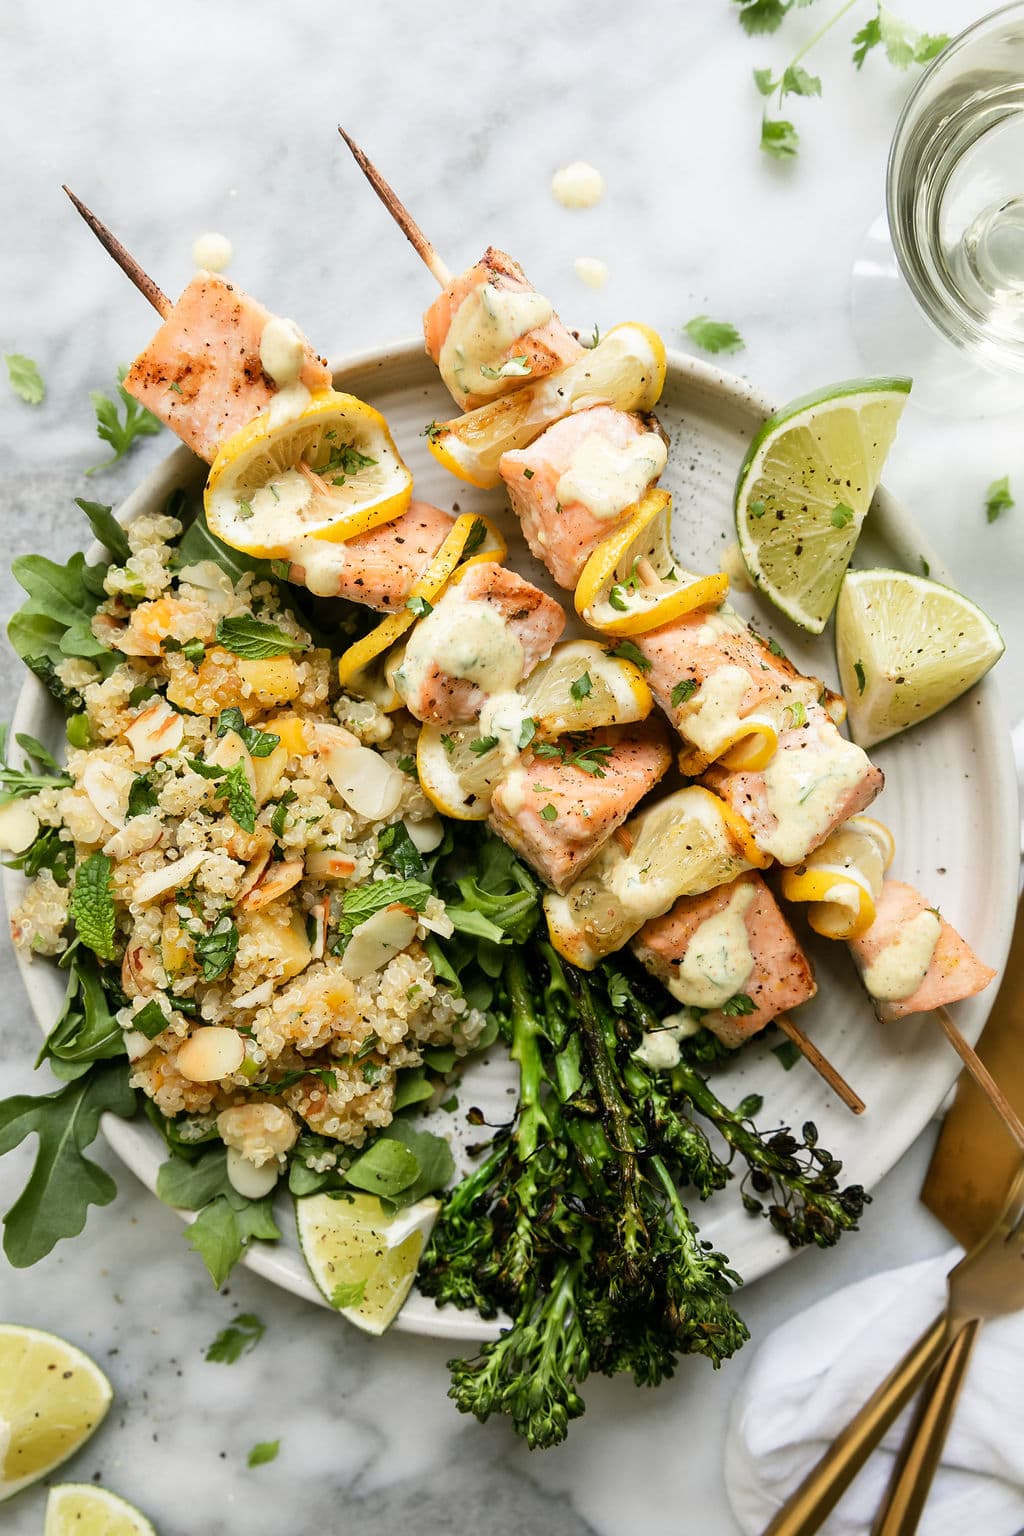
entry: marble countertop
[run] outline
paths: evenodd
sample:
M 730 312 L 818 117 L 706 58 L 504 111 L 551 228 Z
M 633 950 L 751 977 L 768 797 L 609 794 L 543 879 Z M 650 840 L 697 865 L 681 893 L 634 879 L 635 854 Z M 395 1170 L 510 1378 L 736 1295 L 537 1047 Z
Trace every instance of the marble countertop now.
M 748 344 L 729 364 L 779 400 L 863 370 L 847 318 L 850 271 L 866 229 L 881 208 L 886 149 L 908 81 L 873 56 L 858 76 L 848 61 L 848 37 L 872 12 L 867 0 L 813 56 L 827 83 L 823 100 L 793 103 L 805 137 L 800 160 L 781 166 L 760 155 L 752 66 L 783 63 L 822 18 L 799 11 L 778 37 L 747 39 L 728 0 L 651 0 L 627 13 L 611 0 L 524 1 L 515 15 L 462 5 L 440 14 L 412 0 L 331 8 L 305 0 L 282 7 L 181 0 L 158 19 L 125 0 L 98 7 L 12 0 L 6 20 L 0 117 L 12 146 L 0 172 L 8 235 L 0 254 L 2 348 L 36 357 L 49 384 L 45 406 L 33 412 L 0 389 L 4 614 L 18 602 L 8 557 L 31 549 L 62 558 L 84 537 L 73 495 L 116 500 L 169 445 L 147 441 L 129 465 L 87 481 L 81 471 L 98 456 L 87 391 L 104 388 L 149 335 L 153 318 L 70 212 L 59 187 L 65 180 L 114 227 L 169 293 L 188 280 L 193 238 L 220 229 L 236 244 L 232 274 L 277 311 L 293 315 L 330 355 L 413 332 L 431 283 L 366 189 L 333 132 L 339 119 L 367 145 L 456 267 L 490 241 L 513 250 L 572 325 L 641 317 L 679 345 L 685 320 L 702 311 L 735 323 Z M 714 1375 L 695 1360 L 655 1394 L 599 1379 L 587 1385 L 588 1412 L 559 1451 L 530 1456 L 501 1423 L 478 1428 L 446 1403 L 446 1344 L 396 1335 L 374 1342 L 242 1271 L 219 1296 L 184 1245 L 179 1223 L 102 1150 L 121 1187 L 117 1205 L 91 1214 L 85 1234 L 27 1273 L 0 1266 L 0 1317 L 51 1329 L 84 1345 L 110 1373 L 118 1398 L 104 1427 L 68 1471 L 99 1480 L 146 1508 L 163 1534 L 272 1536 L 284 1529 L 493 1536 L 735 1536 L 720 1469 L 724 1425 L 745 1357 Z M 1011 719 L 1024 714 L 1019 509 L 986 526 L 984 488 L 1004 472 L 1024 494 L 1024 450 L 1009 417 L 943 422 L 910 404 L 885 475 L 910 508 L 963 586 L 1000 622 L 1011 648 L 999 679 Z M 929 1129 L 880 1186 L 861 1235 L 830 1254 L 806 1254 L 741 1297 L 754 1337 L 847 1280 L 943 1249 L 948 1237 L 916 1203 L 933 1133 Z M 30 1067 L 39 1040 L 6 942 L 1 954 L 0 1092 L 41 1091 Z M 551 202 L 552 169 L 581 156 L 604 171 L 608 194 L 596 209 L 571 214 Z M 268 1329 L 256 1353 L 231 1368 L 204 1363 L 203 1350 L 238 1309 L 258 1312 Z M 900 0 L 899 12 L 931 31 L 960 29 L 984 9 L 973 0 Z M 4 1508 L 5 1531 L 22 1536 L 41 1530 L 43 1495 L 35 1489 Z M 0 1209 L 9 1206 L 31 1163 L 26 1146 L 0 1162 Z M 611 277 L 597 294 L 573 276 L 576 255 L 605 259 Z M 0 715 L 8 717 L 20 679 L 9 660 L 0 669 Z M 279 1460 L 248 1471 L 251 1444 L 281 1437 Z

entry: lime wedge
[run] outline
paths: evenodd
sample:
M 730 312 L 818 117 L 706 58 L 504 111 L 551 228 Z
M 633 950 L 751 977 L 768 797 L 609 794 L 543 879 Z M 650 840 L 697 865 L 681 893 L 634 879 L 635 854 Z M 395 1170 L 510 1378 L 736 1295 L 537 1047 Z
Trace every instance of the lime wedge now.
M 44 1536 L 157 1536 L 154 1527 L 138 1509 L 103 1488 L 85 1484 L 57 1485 L 50 1490 L 45 1515 Z
M 1005 647 L 998 629 L 980 608 L 957 591 L 920 576 L 897 570 L 873 569 L 850 571 L 843 582 L 837 610 L 837 657 L 852 738 L 865 749 L 933 716 L 977 683 L 1002 655 Z
M 315 1283 L 329 1302 L 350 1321 L 368 1333 L 382 1334 L 395 1319 L 412 1285 L 423 1249 L 440 1209 L 440 1201 L 430 1197 L 390 1215 L 376 1196 L 358 1193 L 351 1199 L 333 1199 L 325 1194 L 296 1199 L 296 1216 L 300 1247 Z
M 51 1334 L 11 1324 L 0 1325 L 0 1503 L 62 1464 L 88 1440 L 108 1411 L 113 1394 L 109 1382 L 93 1361 L 72 1345 Z
M 894 437 L 912 383 L 907 378 L 850 380 L 794 401 L 770 418 L 755 436 L 738 477 L 735 510 L 739 546 L 751 576 L 772 602 L 799 626 L 819 634 L 828 620 Z

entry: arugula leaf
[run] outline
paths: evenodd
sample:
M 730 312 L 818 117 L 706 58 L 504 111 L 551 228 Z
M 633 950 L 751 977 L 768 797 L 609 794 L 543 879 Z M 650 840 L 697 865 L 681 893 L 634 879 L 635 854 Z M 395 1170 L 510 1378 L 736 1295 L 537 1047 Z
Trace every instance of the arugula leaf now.
M 21 853 L 4 860 L 5 867 L 20 870 L 29 878 L 36 876 L 44 869 L 50 870 L 59 885 L 67 885 L 74 862 L 74 849 L 72 844 L 63 840 L 57 827 L 46 827 L 41 829 L 30 846 Z
M 56 669 L 69 655 L 87 657 L 105 676 L 117 665 L 119 658 L 96 640 L 91 631 L 90 621 L 105 593 L 102 585 L 106 567 L 86 565 L 84 555 L 78 551 L 63 567 L 39 555 L 21 556 L 12 563 L 12 571 L 29 598 L 8 622 L 8 636 L 15 651 L 66 710 L 80 711 L 84 705 L 80 691 L 66 687 L 57 676 Z
M 89 1205 L 108 1205 L 116 1195 L 116 1184 L 107 1172 L 84 1156 L 85 1149 L 94 1141 L 102 1114 L 107 1111 L 129 1119 L 136 1109 L 136 1093 L 129 1088 L 126 1062 L 97 1065 L 88 1074 L 51 1094 L 35 1097 L 19 1094 L 0 1103 L 0 1156 L 18 1145 L 32 1132 L 38 1136 L 37 1158 L 27 1185 L 4 1218 L 4 1251 L 12 1266 L 26 1268 L 48 1254 L 59 1240 L 78 1235 L 85 1226 Z
M 227 1178 L 226 1149 L 219 1141 L 216 1146 L 208 1148 L 192 1161 L 174 1155 L 158 1169 L 156 1192 L 159 1199 L 168 1205 L 187 1210 L 200 1210 L 220 1195 L 226 1194 L 231 1187 Z
M 6 759 L 7 726 L 1 726 L 0 731 L 0 804 L 35 794 L 39 789 L 69 786 L 72 781 L 51 756 L 35 739 L 20 732 L 15 739 L 26 754 L 44 767 L 52 766 L 55 771 L 51 773 L 36 773 L 29 768 L 20 769 L 12 767 Z
M 117 564 L 123 566 L 131 556 L 131 549 L 125 530 L 113 515 L 112 506 L 76 497 L 75 504 L 85 513 L 96 539 L 107 551 Z
M 177 571 L 210 560 L 223 570 L 235 584 L 246 574 L 252 573 L 265 580 L 282 579 L 272 569 L 274 562 L 249 556 L 224 544 L 209 530 L 201 505 L 196 511 L 194 518 L 180 539 L 172 559 L 172 566 Z M 180 515 L 186 510 L 180 506 L 173 515 Z
M 266 1326 L 254 1313 L 241 1313 L 236 1315 L 231 1324 L 222 1330 L 207 1349 L 204 1357 L 207 1362 L 230 1364 L 236 1363 L 242 1356 L 255 1348 L 265 1334 Z
M 730 323 L 711 320 L 705 313 L 695 317 L 686 323 L 683 328 L 685 332 L 697 346 L 708 353 L 715 354 L 722 352 L 732 353 L 743 349 L 745 344 L 738 330 Z
M 399 1206 L 411 1205 L 430 1194 L 443 1191 L 451 1181 L 455 1170 L 454 1161 L 449 1143 L 444 1138 L 417 1128 L 408 1120 L 395 1120 L 389 1126 L 386 1133 L 387 1137 L 403 1144 L 414 1156 L 419 1166 L 419 1174 L 414 1183 L 402 1191 L 395 1201 Z
M 16 395 L 27 404 L 38 405 L 43 401 L 46 391 L 43 379 L 35 362 L 23 354 L 4 354 L 10 386 Z
M 66 1080 L 74 1080 L 85 1074 L 96 1061 L 125 1055 L 123 1035 L 110 1007 L 96 963 L 86 952 L 76 952 L 71 959 L 69 981 L 62 1010 L 46 1038 L 36 1065 L 48 1058 L 56 1075 Z
M 217 1288 L 221 1287 L 253 1239 L 276 1240 L 282 1235 L 273 1218 L 271 1196 L 254 1202 L 222 1194 L 206 1205 L 185 1232 L 186 1241 L 201 1257 Z
M 394 1198 L 416 1183 L 420 1175 L 420 1164 L 414 1153 L 399 1141 L 383 1134 L 353 1161 L 346 1173 L 346 1180 L 350 1185 L 383 1198 Z
M 43 769 L 62 779 L 66 777 L 63 769 L 51 753 L 32 735 L 18 731 L 15 735 L 15 740 L 27 757 L 32 760 Z
M 801 1058 L 801 1052 L 795 1044 L 787 1039 L 772 1049 L 772 1054 L 776 1056 L 784 1071 L 789 1071 Z
M 230 970 L 236 956 L 239 943 L 238 928 L 226 913 L 214 925 L 207 933 L 200 934 L 194 941 L 193 954 L 201 963 L 204 981 L 218 980 Z
M 433 893 L 431 886 L 420 880 L 389 877 L 382 880 L 376 880 L 345 892 L 342 899 L 342 911 L 337 922 L 338 932 L 347 937 L 351 935 L 355 928 L 369 917 L 395 903 L 400 903 L 413 908 L 418 912 L 423 911 L 427 901 Z
M 427 1100 L 433 1096 L 434 1088 L 426 1077 L 424 1067 L 401 1069 L 396 1076 L 393 1104 L 393 1110 L 396 1115 L 400 1110 Z
M 271 1462 L 278 1456 L 280 1445 L 280 1440 L 257 1443 L 248 1453 L 247 1464 L 250 1468 Z
M 998 519 L 1002 512 L 1014 508 L 1015 502 L 1010 490 L 1008 475 L 1005 475 L 999 479 L 993 481 L 988 487 L 985 494 L 985 507 L 987 523 L 991 523 Z
M 115 954 L 114 942 L 116 919 L 115 907 L 111 887 L 112 860 L 101 852 L 95 852 L 78 865 L 69 906 L 69 914 L 75 926 L 79 939 L 101 959 L 112 960 Z
M 426 875 L 427 867 L 422 855 L 416 847 L 404 823 L 398 822 L 384 828 L 378 836 L 378 850 L 385 860 L 403 878 L 412 879 Z
M 789 121 L 781 119 L 772 120 L 766 117 L 762 121 L 762 128 L 760 144 L 762 151 L 777 159 L 787 159 L 797 156 L 799 144 L 799 136 L 793 124 Z
M 137 438 L 159 434 L 163 424 L 127 391 L 121 382 L 128 370 L 122 369 L 118 373 L 117 395 L 124 406 L 124 420 L 119 419 L 117 402 L 97 390 L 89 394 L 96 414 L 96 429 L 98 437 L 109 444 L 114 450 L 111 458 L 86 470 L 86 475 L 92 475 L 112 466 L 125 456 Z
M 265 659 L 307 649 L 304 642 L 298 641 L 275 625 L 260 621 L 249 615 L 239 615 L 234 617 L 221 618 L 217 623 L 216 640 L 227 650 L 245 659 Z
M 257 758 L 269 757 L 280 743 L 280 736 L 270 732 L 265 732 L 254 726 L 246 724 L 239 708 L 230 707 L 222 712 L 218 719 L 216 734 L 217 738 L 222 737 L 230 731 L 234 731 L 240 736 L 251 756 Z

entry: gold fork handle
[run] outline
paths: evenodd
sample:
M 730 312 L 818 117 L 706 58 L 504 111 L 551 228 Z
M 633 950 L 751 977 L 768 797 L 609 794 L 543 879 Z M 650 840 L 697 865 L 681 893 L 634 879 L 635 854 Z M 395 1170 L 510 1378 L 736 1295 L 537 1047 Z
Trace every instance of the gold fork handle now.
M 950 1321 L 946 1314 L 941 1314 L 917 1340 L 844 1429 L 767 1526 L 762 1536 L 809 1536 L 818 1529 L 853 1480 L 881 1438 L 941 1358 L 963 1323 Z
M 958 1397 L 968 1369 L 980 1322 L 974 1319 L 963 1328 L 930 1382 L 925 1387 L 913 1421 L 905 1437 L 885 1494 L 871 1530 L 871 1536 L 913 1536 L 918 1526 L 956 1407 Z

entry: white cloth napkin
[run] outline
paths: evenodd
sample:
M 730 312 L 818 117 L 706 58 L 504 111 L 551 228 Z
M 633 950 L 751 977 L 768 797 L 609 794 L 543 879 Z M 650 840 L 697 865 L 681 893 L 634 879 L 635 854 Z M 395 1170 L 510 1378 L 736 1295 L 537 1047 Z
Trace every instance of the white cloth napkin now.
M 733 1405 L 726 1445 L 726 1484 L 735 1515 L 747 1536 L 757 1536 L 848 1420 L 945 1304 L 945 1276 L 961 1254 L 956 1248 L 947 1255 L 888 1272 L 848 1286 L 781 1325 L 761 1345 Z M 983 1325 L 943 1455 L 919 1529 L 920 1536 L 1018 1536 L 1024 1526 L 1024 1312 Z M 821 1530 L 827 1536 L 866 1536 L 885 1488 L 910 1409 L 891 1430 Z

